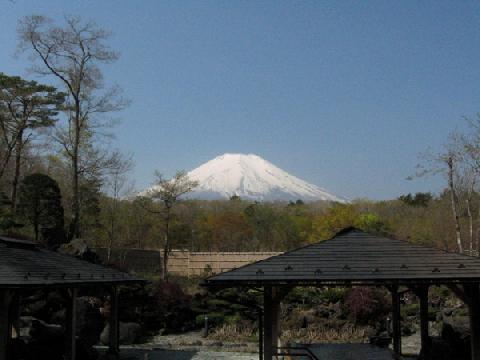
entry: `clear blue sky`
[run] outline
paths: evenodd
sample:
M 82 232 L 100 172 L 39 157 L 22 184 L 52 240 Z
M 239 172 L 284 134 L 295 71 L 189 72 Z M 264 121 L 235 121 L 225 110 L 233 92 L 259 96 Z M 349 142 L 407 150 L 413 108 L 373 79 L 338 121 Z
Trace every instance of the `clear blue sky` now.
M 297 176 L 344 196 L 383 199 L 396 197 L 402 193 L 428 190 L 439 191 L 443 186 L 443 179 L 407 181 L 406 177 L 412 174 L 420 153 L 428 147 L 437 149 L 451 130 L 463 126 L 462 116 L 474 116 L 480 109 L 480 2 L 456 1 L 133 1 L 0 0 L 0 70 L 9 74 L 27 75 L 28 62 L 25 57 L 15 58 L 17 19 L 35 13 L 61 19 L 63 14 L 78 14 L 112 31 L 111 46 L 121 52 L 120 60 L 104 69 L 108 83 L 121 85 L 133 104 L 120 114 L 123 122 L 115 131 L 119 148 L 134 155 L 136 166 L 133 176 L 139 189 L 153 182 L 154 168 L 170 176 L 177 169 L 190 169 L 224 152 L 255 153 Z

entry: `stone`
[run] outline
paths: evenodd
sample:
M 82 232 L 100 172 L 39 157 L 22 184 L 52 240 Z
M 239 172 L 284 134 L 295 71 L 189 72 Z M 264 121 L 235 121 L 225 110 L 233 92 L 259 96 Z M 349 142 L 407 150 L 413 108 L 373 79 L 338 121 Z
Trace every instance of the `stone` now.
M 78 238 L 80 239 L 75 239 L 66 244 L 62 244 L 58 250 L 58 252 L 69 255 L 77 257 L 82 257 L 88 250 L 88 246 L 85 240 Z
M 431 338 L 430 359 L 435 360 L 448 360 L 457 359 L 456 355 L 453 349 L 449 344 L 449 343 L 441 338 L 437 337 Z
M 460 317 L 453 317 L 445 318 L 441 332 L 441 337 L 448 345 L 453 351 L 455 355 L 458 360 L 466 359 L 470 359 L 470 327 L 469 318 L 465 316 Z
M 131 322 L 127 323 L 122 323 L 122 321 L 119 325 L 119 338 L 120 344 L 125 345 L 132 344 L 136 342 L 140 338 L 141 334 L 141 324 Z M 110 327 L 108 323 L 102 332 L 100 336 L 100 340 L 103 345 L 108 345 L 109 341 L 109 337 Z
M 62 244 L 57 251 L 64 254 L 72 256 L 94 263 L 99 263 L 100 261 L 98 255 L 89 248 L 87 242 L 83 239 L 75 239 L 70 242 L 65 244 Z

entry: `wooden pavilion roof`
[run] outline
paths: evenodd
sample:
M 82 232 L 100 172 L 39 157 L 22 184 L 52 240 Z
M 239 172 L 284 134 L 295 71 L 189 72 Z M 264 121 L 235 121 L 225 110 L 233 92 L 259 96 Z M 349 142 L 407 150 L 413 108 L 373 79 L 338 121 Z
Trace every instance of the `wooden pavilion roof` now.
M 50 287 L 56 287 L 69 286 L 122 284 L 143 282 L 144 280 L 138 278 L 111 268 L 95 264 L 63 254 L 45 249 L 32 242 L 14 239 L 0 236 L 0 288 Z
M 465 255 L 447 252 L 424 246 L 414 245 L 404 241 L 373 235 L 354 228 L 347 228 L 338 233 L 330 239 L 303 247 L 223 273 L 209 277 L 205 282 L 205 286 L 254 286 L 287 284 L 296 285 L 347 285 L 430 284 L 447 284 L 463 282 L 480 282 L 480 259 Z

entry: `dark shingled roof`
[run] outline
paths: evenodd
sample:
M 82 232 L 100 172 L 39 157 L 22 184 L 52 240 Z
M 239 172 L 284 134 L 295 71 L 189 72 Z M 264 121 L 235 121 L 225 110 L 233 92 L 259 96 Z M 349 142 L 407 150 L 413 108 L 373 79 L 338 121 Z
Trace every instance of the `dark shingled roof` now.
M 14 239 L 0 236 L 0 288 L 36 287 L 57 286 L 115 284 L 143 282 L 143 280 L 117 270 L 78 259 L 71 256 L 44 249 L 32 242 Z
M 480 259 L 460 254 L 445 252 L 437 249 L 411 244 L 407 242 L 373 235 L 354 228 L 343 229 L 329 240 L 313 244 L 223 273 L 206 278 L 205 286 L 233 286 L 270 284 L 275 285 L 285 284 L 306 285 L 333 284 L 384 284 L 447 283 L 480 281 Z

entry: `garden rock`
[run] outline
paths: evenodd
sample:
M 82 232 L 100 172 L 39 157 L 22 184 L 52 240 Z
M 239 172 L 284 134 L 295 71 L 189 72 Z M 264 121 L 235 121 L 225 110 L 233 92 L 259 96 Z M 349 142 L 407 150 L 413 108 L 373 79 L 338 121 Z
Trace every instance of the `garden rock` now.
M 119 338 L 120 344 L 126 345 L 135 343 L 139 338 L 141 334 L 141 328 L 140 324 L 131 322 L 129 323 L 119 323 Z M 107 325 L 101 333 L 100 338 L 101 343 L 106 345 L 109 343 L 109 339 L 110 327 L 108 323 Z

